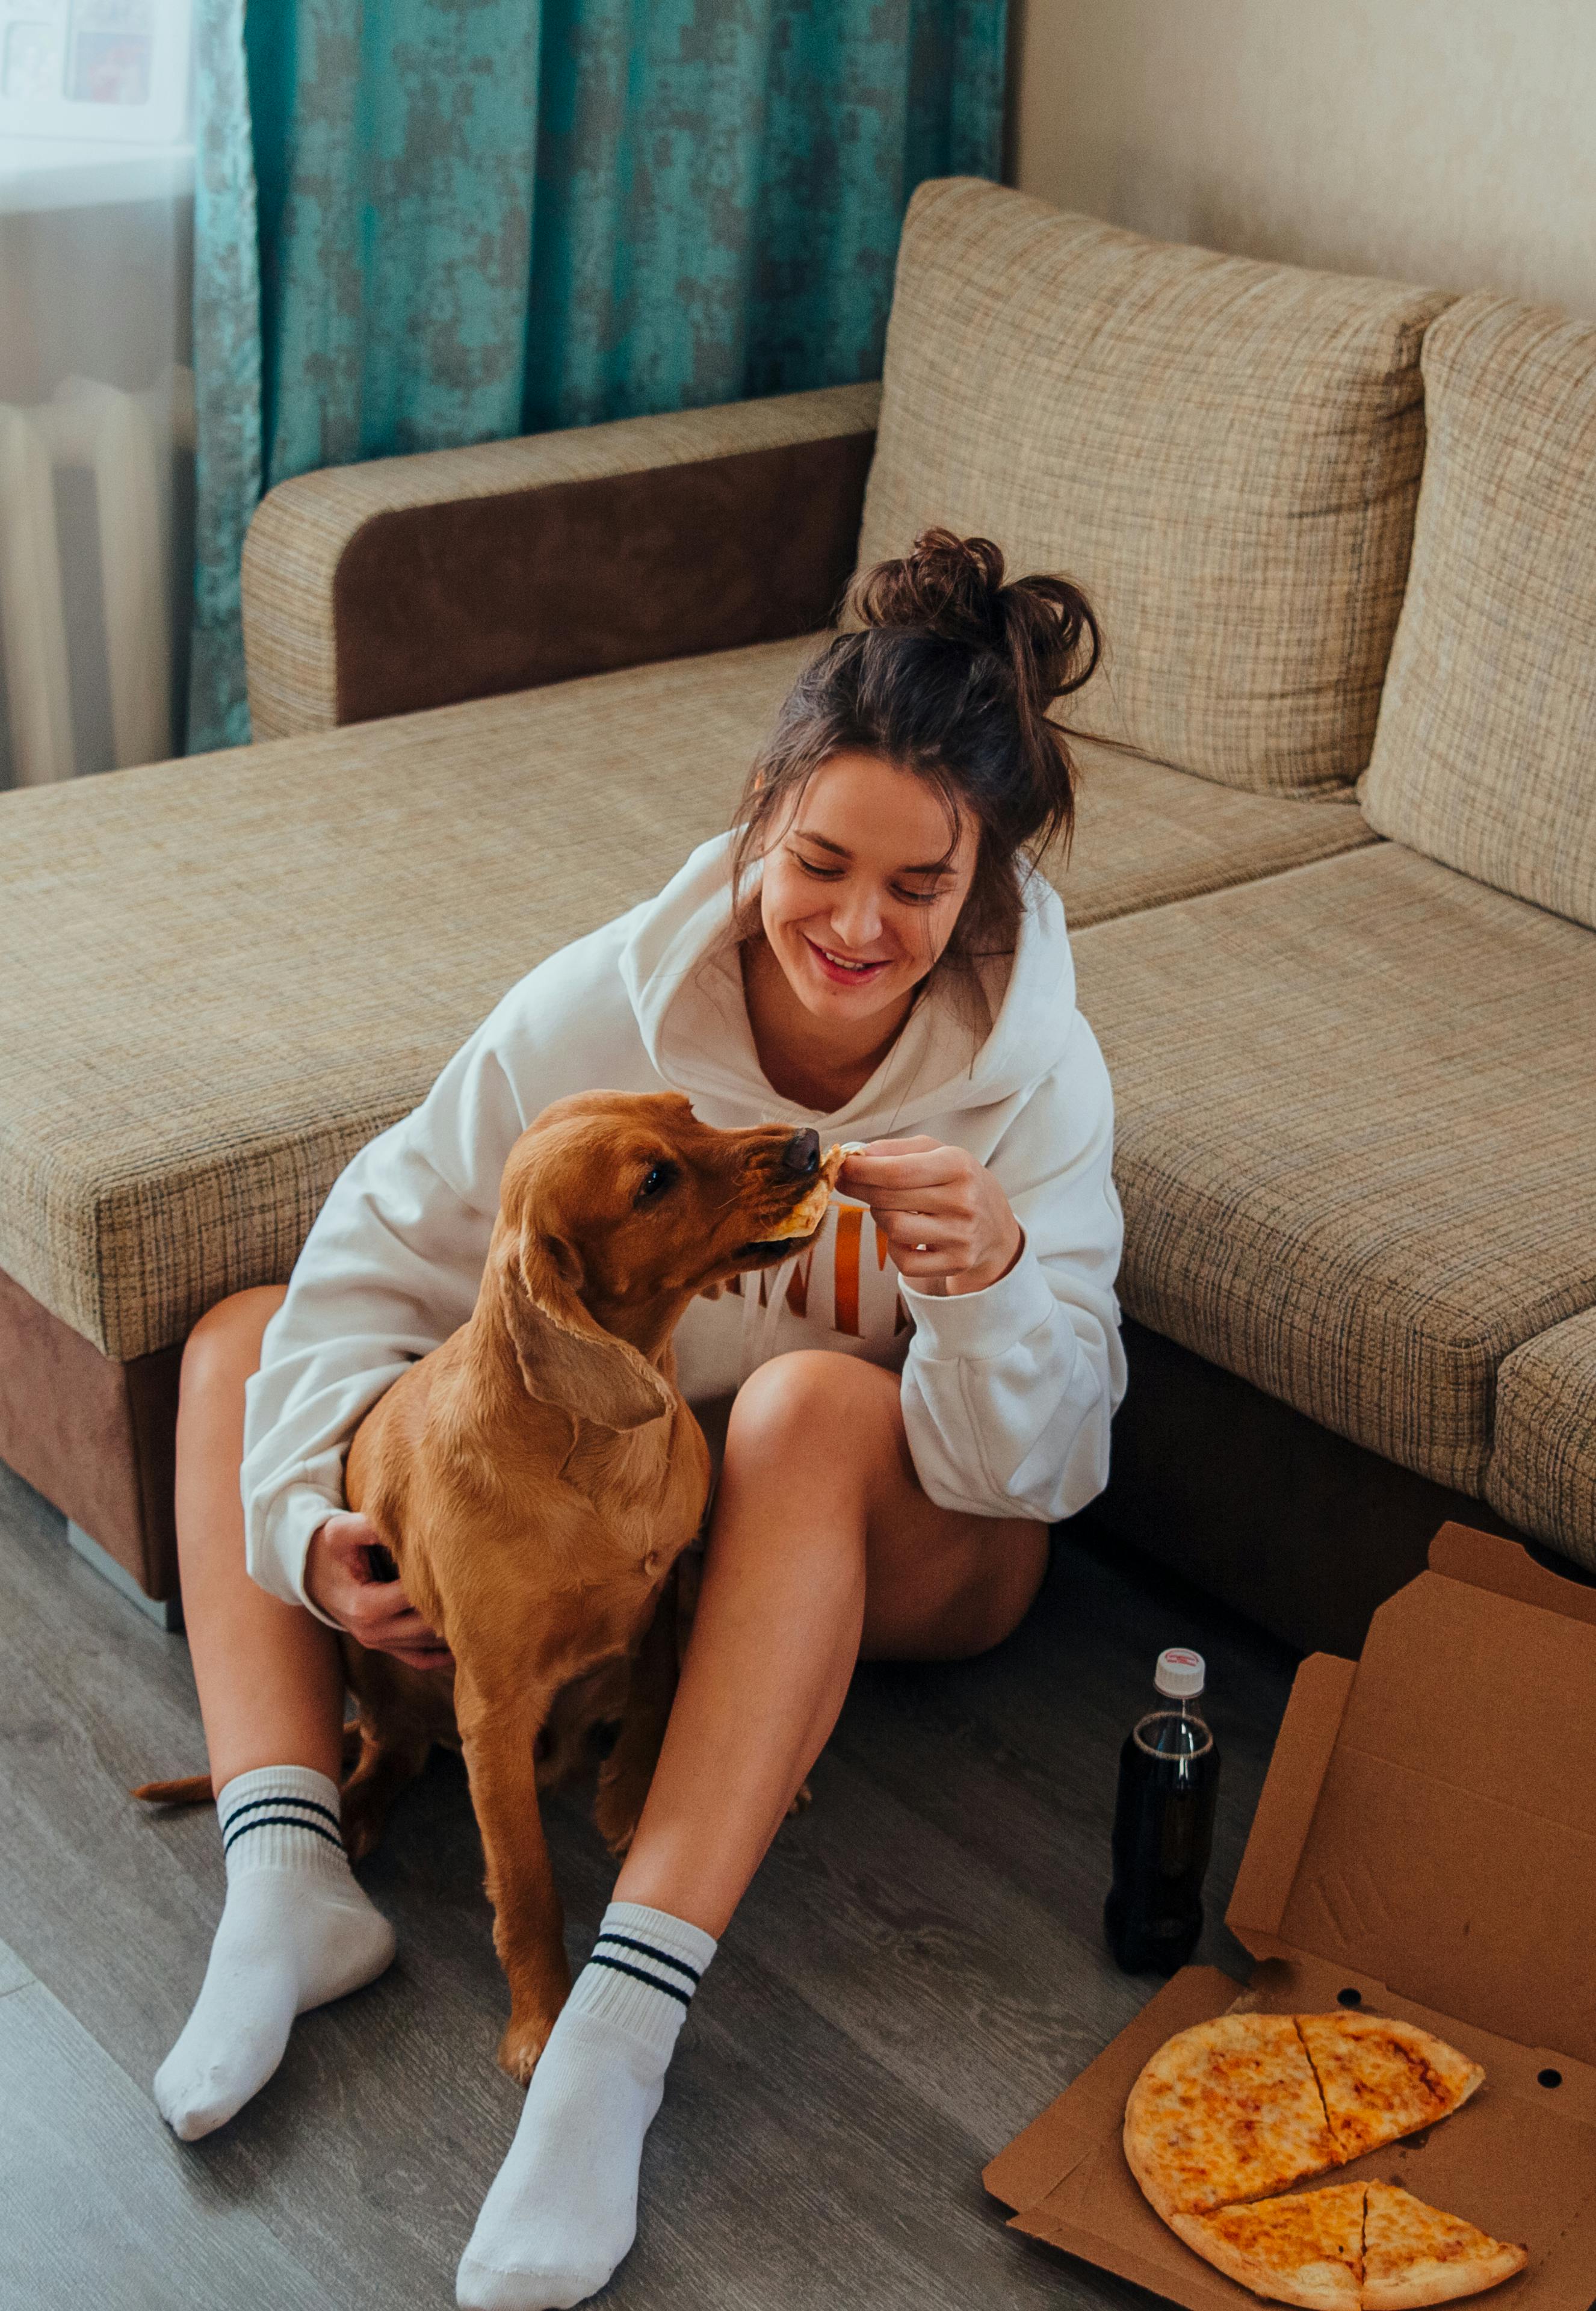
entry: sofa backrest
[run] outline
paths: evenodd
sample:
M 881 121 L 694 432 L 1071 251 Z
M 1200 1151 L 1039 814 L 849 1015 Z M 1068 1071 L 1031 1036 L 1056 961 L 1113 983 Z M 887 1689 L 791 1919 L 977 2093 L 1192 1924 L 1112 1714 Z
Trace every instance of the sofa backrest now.
M 1478 879 L 1596 928 L 1596 328 L 1551 310 L 1480 292 L 1460 300 L 1436 324 L 1423 350 L 1430 432 L 1409 579 L 1370 765 L 1358 792 L 1374 829 Z
M 1366 764 L 1406 573 L 1424 441 L 1418 346 L 1446 296 L 1388 283 L 1319 274 L 1156 242 L 977 180 L 951 179 L 921 185 L 905 219 L 886 347 L 882 414 L 861 533 L 860 564 L 903 553 L 928 523 L 995 538 L 1015 574 L 1055 571 L 1082 583 L 1100 614 L 1109 648 L 1106 667 L 1068 706 L 1069 726 L 1243 789 L 1304 795 L 1348 785 Z

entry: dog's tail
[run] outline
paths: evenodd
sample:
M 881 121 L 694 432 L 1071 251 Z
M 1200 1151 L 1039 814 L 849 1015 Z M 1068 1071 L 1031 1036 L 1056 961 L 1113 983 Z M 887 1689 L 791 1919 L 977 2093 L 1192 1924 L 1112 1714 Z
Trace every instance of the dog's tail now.
M 148 1783 L 132 1789 L 130 1793 L 135 1800 L 153 1804 L 190 1805 L 213 1802 L 214 1794 L 210 1776 L 205 1774 L 174 1780 Z
M 135 1800 L 150 1804 L 191 1805 L 214 1803 L 214 1792 L 211 1777 L 205 1774 L 166 1781 L 152 1782 L 132 1788 L 129 1794 Z M 343 1771 L 345 1777 L 352 1771 L 361 1754 L 362 1738 L 358 1722 L 351 1721 L 343 1729 Z

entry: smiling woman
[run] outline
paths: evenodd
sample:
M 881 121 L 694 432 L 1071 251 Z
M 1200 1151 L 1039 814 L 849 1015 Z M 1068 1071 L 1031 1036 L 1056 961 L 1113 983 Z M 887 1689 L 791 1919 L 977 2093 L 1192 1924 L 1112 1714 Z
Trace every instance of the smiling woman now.
M 944 951 L 969 893 L 979 840 L 967 816 L 956 820 L 950 841 L 946 813 L 936 790 L 917 776 L 859 749 L 833 755 L 790 803 L 789 822 L 763 854 L 756 920 L 742 945 L 742 972 L 750 1023 L 765 1075 L 778 1093 L 821 1113 L 844 1106 L 886 1057 L 926 977 Z
M 743 972 L 751 1024 L 764 1072 L 778 1090 L 824 1111 L 846 1104 L 881 1064 L 935 967 L 959 977 L 982 1029 L 990 1025 L 986 966 L 1012 955 L 1019 925 L 1027 855 L 1073 825 L 1073 763 L 1047 705 L 1084 685 L 1098 664 L 1102 640 L 1089 603 L 1068 580 L 1043 576 L 1005 586 L 1002 554 L 991 542 L 931 529 L 904 560 L 881 564 L 858 585 L 853 601 L 864 631 L 838 637 L 798 678 L 745 789 L 733 868 L 739 887 L 757 856 L 762 864 L 757 936 L 745 936 Z
M 176 1501 L 190 1644 L 229 1847 L 230 1890 L 205 1992 L 156 2088 L 170 2123 L 188 2136 L 226 2122 L 276 2065 L 294 2012 L 370 1976 L 391 1948 L 336 1848 L 342 1675 L 334 1632 L 447 1676 L 451 1630 L 425 1624 L 384 1561 L 384 1531 L 345 1506 L 348 1439 L 382 1394 L 474 1316 L 507 1160 L 527 1127 L 571 1094 L 677 1093 L 719 1130 L 779 1125 L 796 1179 L 816 1168 L 836 1193 L 799 1234 L 744 1243 L 729 1290 L 689 1300 L 672 1344 L 681 1396 L 726 1426 L 695 1622 L 657 1766 L 597 1947 L 537 2060 L 519 2132 L 460 2268 L 460 2304 L 519 2311 L 571 2305 L 603 2284 L 632 2242 L 640 2154 L 687 2001 L 833 1722 L 859 1655 L 928 1658 L 979 1653 L 1013 1630 L 1042 1579 L 1048 1523 L 1081 1509 L 1106 1481 L 1110 1422 L 1125 1384 L 1113 1285 L 1121 1241 L 1107 1071 L 1075 999 L 1062 908 L 1030 853 L 1071 823 L 1074 768 L 1048 705 L 1087 676 L 1099 646 L 1090 606 L 1061 577 L 1007 581 L 997 546 L 935 531 L 858 587 L 859 630 L 838 635 L 801 676 L 753 773 L 739 826 L 694 853 L 656 898 L 552 957 L 512 988 L 413 1113 L 363 1148 L 332 1189 L 286 1289 L 222 1301 L 198 1325 L 185 1356 Z M 647 1148 L 626 1180 L 628 1212 L 682 1208 L 685 1184 L 667 1149 Z M 564 1243 L 561 1275 L 602 1327 L 601 1269 Z M 281 1846 L 263 1883 L 248 1830 L 268 1803 Z M 576 1451 L 596 1424 L 567 1405 Z
M 876 846 L 876 863 L 894 868 L 884 886 L 894 908 L 929 910 L 920 978 L 934 962 L 973 974 L 985 958 L 1013 954 L 1029 856 L 1073 828 L 1075 770 L 1065 740 L 1047 711 L 1053 702 L 1081 688 L 1097 667 L 1103 644 L 1095 615 L 1081 589 L 1060 576 L 1034 576 L 1005 584 L 1003 554 L 992 542 L 930 528 L 904 559 L 880 563 L 856 584 L 851 603 L 863 630 L 838 636 L 799 676 L 752 772 L 741 804 L 734 870 L 740 884 L 756 856 L 770 876 L 777 837 L 790 843 L 802 822 L 811 839 L 797 848 L 813 881 L 835 880 L 854 853 L 846 838 L 819 826 L 807 798 L 818 773 L 864 767 L 842 808 L 856 829 L 892 815 L 894 860 Z

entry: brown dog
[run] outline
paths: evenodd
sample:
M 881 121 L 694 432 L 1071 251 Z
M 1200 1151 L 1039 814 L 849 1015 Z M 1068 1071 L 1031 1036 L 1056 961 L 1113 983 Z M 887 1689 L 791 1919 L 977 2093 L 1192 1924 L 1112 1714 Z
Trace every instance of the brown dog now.
M 464 1749 L 512 2009 L 498 2059 L 514 2078 L 528 2080 L 570 1988 L 562 1914 L 541 1827 L 536 1787 L 596 1717 L 621 1715 L 620 1735 L 600 1774 L 597 1820 L 613 1851 L 625 1850 L 646 1796 L 676 1682 L 675 1627 L 656 1609 L 676 1559 L 699 1530 L 709 1493 L 710 1457 L 700 1428 L 675 1386 L 671 1333 L 691 1298 L 743 1271 L 772 1265 L 808 1240 L 822 1221 L 841 1151 L 821 1163 L 815 1132 L 776 1126 L 723 1132 L 702 1124 L 681 1096 L 587 1094 L 545 1109 L 512 1148 L 473 1318 L 398 1379 L 358 1426 L 346 1460 L 345 1498 L 384 1535 L 410 1601 L 452 1650 L 455 1671 L 421 1671 L 344 1638 L 346 1675 L 359 1703 L 360 1757 L 343 1795 L 351 1854 L 371 1849 L 395 1792 L 419 1772 L 434 1740 Z M 178 1795 L 175 1783 L 138 1792 Z

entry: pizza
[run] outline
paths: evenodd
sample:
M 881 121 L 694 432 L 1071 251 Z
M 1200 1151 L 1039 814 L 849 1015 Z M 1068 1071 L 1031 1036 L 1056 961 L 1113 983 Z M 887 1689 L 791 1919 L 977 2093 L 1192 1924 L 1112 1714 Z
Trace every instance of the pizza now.
M 821 1159 L 815 1182 L 801 1201 L 779 1225 L 770 1230 L 763 1241 L 772 1243 L 807 1237 L 820 1226 L 847 1151 L 840 1145 L 833 1145 Z
M 1190 2247 L 1256 2294 L 1320 2311 L 1412 2311 L 1493 2286 L 1525 2266 L 1528 2250 L 1495 2240 L 1471 2224 L 1428 2207 L 1391 2184 L 1351 2182 L 1295 2193 L 1286 2188 L 1452 2114 L 1483 2081 L 1481 2067 L 1419 2027 L 1357 2011 L 1321 2015 L 1233 2013 L 1175 2034 L 1146 2064 L 1128 2098 L 1123 2139 L 1128 2164 L 1153 2208 Z
M 1257 2013 L 1224 2016 L 1179 2033 L 1154 2055 L 1139 2075 L 1128 2102 L 1123 2139 L 1127 2159 L 1143 2191 L 1161 2217 L 1200 2212 L 1282 2190 L 1290 2183 L 1335 2166 L 1339 2159 L 1314 2074 L 1292 2016 Z
M 1361 2302 L 1365 2311 L 1413 2311 L 1493 2287 L 1524 2267 L 1528 2260 L 1527 2247 L 1499 2242 L 1471 2224 L 1430 2207 L 1397 2186 L 1374 2181 L 1368 2185 L 1364 2237 L 1364 2276 Z
M 1295 2018 L 1318 2082 L 1340 2163 L 1446 2117 L 1473 2093 L 1485 2077 L 1482 2068 L 1435 2036 L 1414 2025 L 1373 2014 L 1342 2011 Z
M 1268 2299 L 1307 2307 L 1309 2311 L 1360 2311 L 1365 2188 L 1362 2184 L 1346 2184 L 1223 2209 L 1208 2215 L 1173 2215 L 1170 2226 L 1185 2243 L 1226 2275 Z
M 1179 2237 L 1217 2269 L 1262 2298 L 1317 2311 L 1415 2311 L 1495 2286 L 1525 2266 L 1527 2249 L 1496 2241 L 1476 2227 L 1425 2204 L 1400 2187 L 1377 2182 L 1339 2185 L 1228 2208 L 1204 2216 L 1177 2215 L 1170 2222 Z

